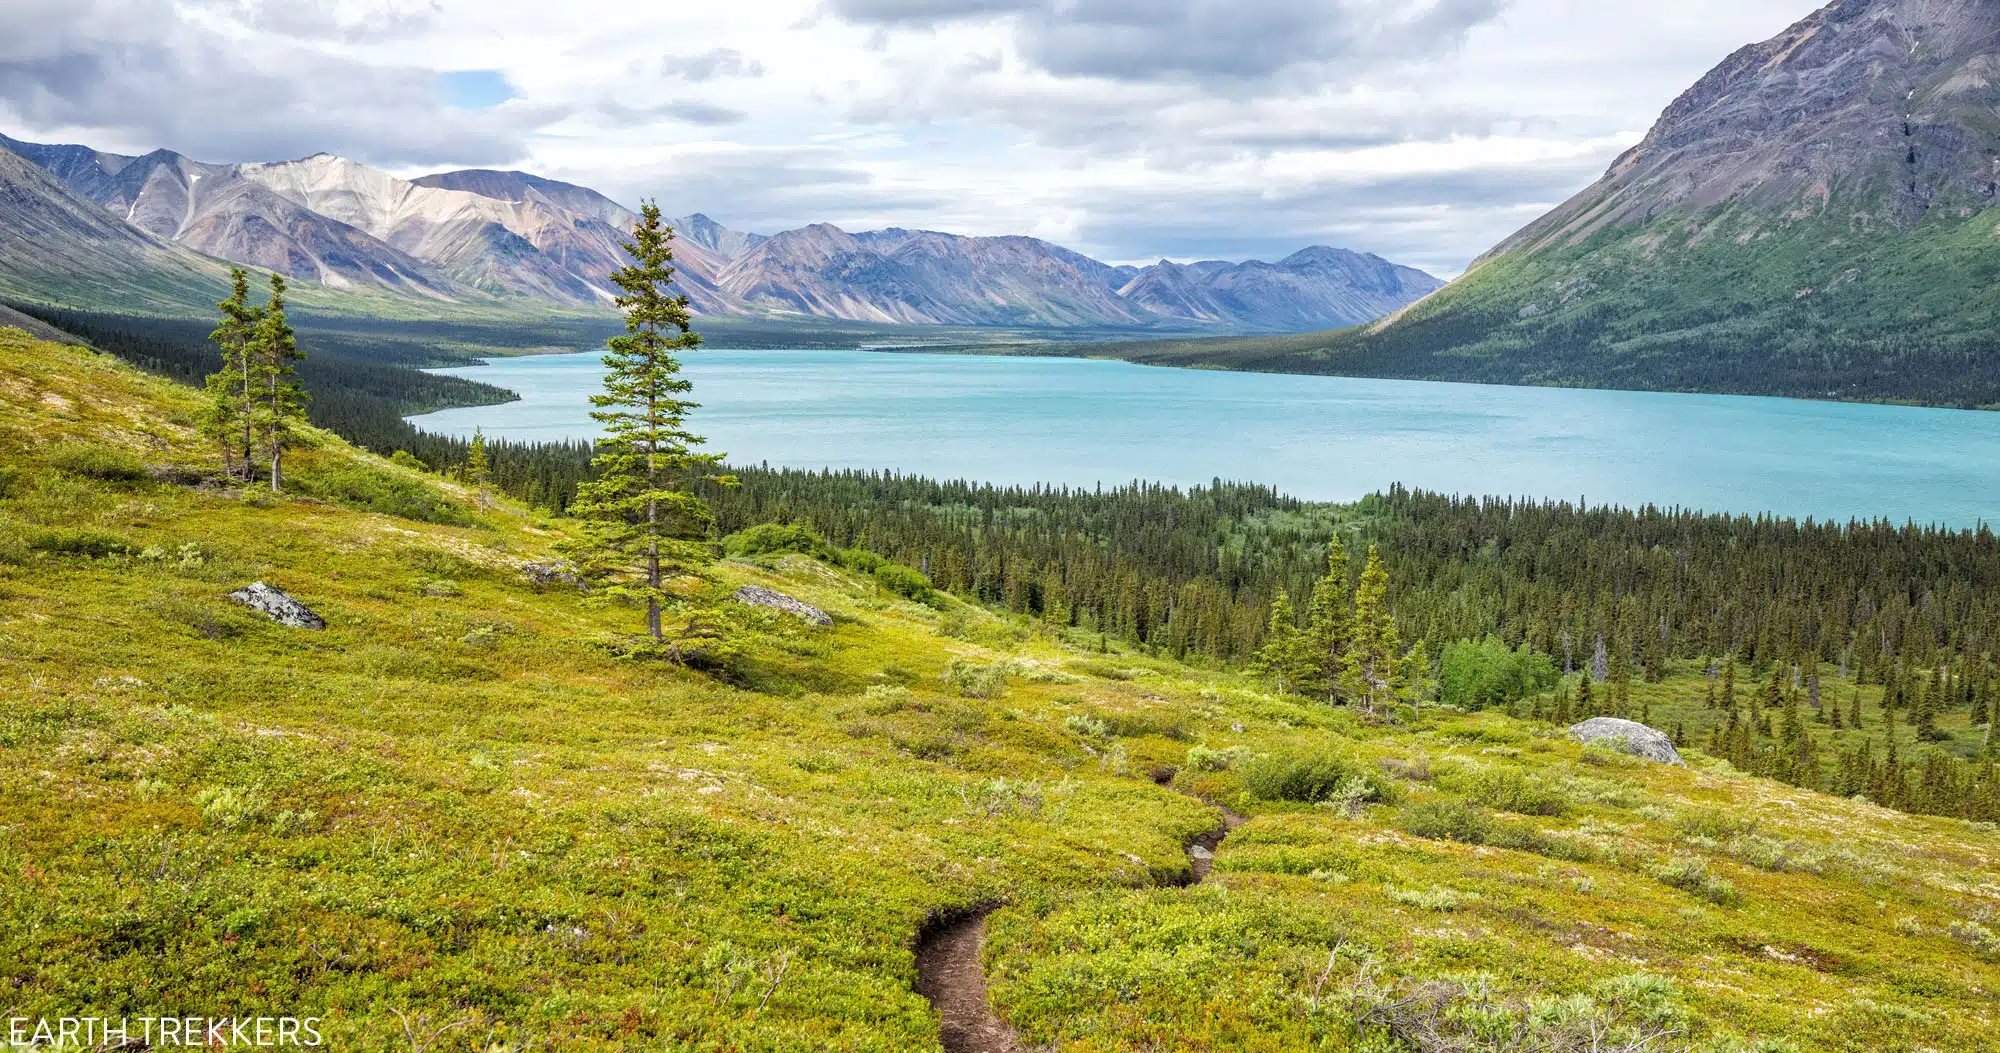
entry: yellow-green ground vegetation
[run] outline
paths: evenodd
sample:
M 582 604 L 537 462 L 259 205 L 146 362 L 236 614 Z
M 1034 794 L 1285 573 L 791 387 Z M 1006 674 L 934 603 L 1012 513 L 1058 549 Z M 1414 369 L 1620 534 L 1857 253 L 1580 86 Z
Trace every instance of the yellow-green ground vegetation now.
M 1387 723 L 1270 690 L 1259 681 L 1069 636 L 934 593 L 911 600 L 886 576 L 791 552 L 745 553 L 678 587 L 719 619 L 724 642 L 697 669 L 623 657 L 637 614 L 529 573 L 573 527 L 509 505 L 482 512 L 467 489 L 314 433 L 282 497 L 220 483 L 194 430 L 195 394 L 99 355 L 0 329 L 0 1016 L 318 1016 L 330 1049 L 933 1050 L 939 1021 L 915 988 L 914 938 L 929 918 L 993 903 L 985 951 L 994 1004 L 1030 1048 L 1068 1050 L 1989 1050 L 2000 981 L 2000 832 L 1746 776 L 1693 748 L 1683 769 L 1574 744 L 1546 720 L 1434 708 Z M 280 627 L 225 598 L 254 579 L 282 587 L 328 620 L 323 632 Z M 831 628 L 723 601 L 745 583 L 778 589 L 829 612 Z M 1249 817 L 1222 845 L 1210 879 L 1189 889 L 1187 844 L 1219 824 L 1219 804 Z M 1700 673 L 1631 689 L 1683 707 Z

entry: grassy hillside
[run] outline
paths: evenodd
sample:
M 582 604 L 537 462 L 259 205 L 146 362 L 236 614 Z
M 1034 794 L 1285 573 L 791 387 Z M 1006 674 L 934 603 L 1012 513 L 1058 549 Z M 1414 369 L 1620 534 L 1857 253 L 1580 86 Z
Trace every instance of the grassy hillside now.
M 937 1050 L 939 1018 L 916 990 L 916 936 L 931 918 L 990 904 L 984 959 L 995 1007 L 1030 1048 L 1240 1050 L 1630 1049 L 1760 1050 L 1988 1049 L 2000 982 L 2000 832 L 1748 779 L 1697 753 L 1686 770 L 1574 745 L 1546 722 L 1434 710 L 1390 725 L 1267 692 L 1247 679 L 1134 654 L 945 599 L 929 607 L 800 555 L 725 562 L 691 594 L 760 583 L 825 608 L 830 629 L 745 607 L 727 618 L 732 647 L 707 673 L 617 657 L 636 615 L 523 575 L 569 527 L 510 507 L 479 513 L 460 489 L 321 438 L 283 499 L 201 482 L 208 460 L 191 435 L 192 393 L 97 354 L 0 329 L 0 874 L 0 1005 L 6 1016 L 315 1015 L 331 1049 Z M 328 619 L 321 633 L 277 627 L 223 598 L 252 579 L 282 586 Z M 1247 816 L 1194 889 L 1185 847 L 1222 821 L 1216 802 Z M 1698 697 L 1699 671 L 1677 667 L 1666 684 L 1633 687 L 1663 713 Z
M 1112 343 L 1047 349 L 1042 353 L 1115 357 L 1148 364 L 1427 380 L 1772 395 L 1984 407 L 2000 404 L 2000 301 L 1994 297 L 2000 270 L 2000 210 L 1940 210 L 1910 230 L 1872 230 L 1866 216 L 1783 219 L 1747 205 L 1664 216 L 1638 229 L 1617 228 L 1537 252 L 1518 252 L 1487 262 L 1387 325 L 1281 337 Z

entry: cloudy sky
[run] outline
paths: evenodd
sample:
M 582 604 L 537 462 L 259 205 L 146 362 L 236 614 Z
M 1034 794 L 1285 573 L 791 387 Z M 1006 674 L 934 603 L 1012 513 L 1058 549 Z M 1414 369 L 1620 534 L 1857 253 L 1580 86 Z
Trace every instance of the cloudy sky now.
M 0 133 L 136 153 L 166 146 L 206 161 L 274 160 L 332 151 L 406 175 L 452 167 L 515 167 L 590 185 L 626 202 L 653 195 L 670 214 L 701 211 L 732 227 L 768 232 L 825 220 L 854 230 L 896 225 L 978 234 L 1028 233 L 1113 261 L 1273 258 L 1315 242 L 1371 251 L 1445 275 L 1597 176 L 1681 90 L 1736 47 L 1768 37 L 1818 6 L 1821 0 L 1683 0 L 1669 5 L 1596 0 L 737 0 L 721 3 L 512 0 L 5 0 L 0 5 Z

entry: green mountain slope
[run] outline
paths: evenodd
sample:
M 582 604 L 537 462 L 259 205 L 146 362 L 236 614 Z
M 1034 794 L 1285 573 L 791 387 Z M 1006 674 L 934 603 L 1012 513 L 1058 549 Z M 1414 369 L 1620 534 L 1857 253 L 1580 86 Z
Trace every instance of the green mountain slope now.
M 1103 346 L 1092 350 L 1148 362 L 1376 376 L 1916 401 L 1960 405 L 2000 404 L 2000 209 L 2000 6 L 1966 0 L 1838 0 L 1772 39 L 1737 52 L 1672 104 L 1643 142 L 1620 158 L 1600 181 L 1482 257 L 1464 277 L 1386 323 L 1366 329 L 1272 339 Z
M 109 214 L 36 165 L 0 147 L 0 296 L 15 299 L 115 303 L 141 310 L 183 310 L 226 293 L 227 265 L 155 238 Z
M 829 628 L 746 610 L 731 618 L 735 652 L 713 674 L 631 661 L 606 646 L 634 615 L 524 575 L 570 527 L 511 507 L 481 513 L 462 487 L 361 454 L 330 435 L 298 456 L 294 479 L 313 499 L 194 484 L 210 458 L 190 429 L 194 394 L 93 353 L 0 330 L 0 804 L 0 975 L 11 1016 L 308 1016 L 333 1049 L 936 1051 L 940 1020 L 916 989 L 919 935 L 937 917 L 992 904 L 983 959 L 995 1012 L 1026 1048 L 1256 1050 L 1637 1049 L 1714 1052 L 1988 1048 L 2000 973 L 2000 841 L 1989 826 L 1910 816 L 1747 777 L 1696 753 L 1685 770 L 1573 744 L 1544 722 L 1443 711 L 1391 725 L 1270 692 L 1245 678 L 1098 646 L 948 599 L 926 607 L 813 558 L 775 555 L 723 563 L 712 588 L 777 587 L 831 613 Z M 223 594 L 255 578 L 287 588 L 330 621 L 324 632 L 284 629 L 232 605 Z M 1195 889 L 1187 847 L 1222 821 L 1213 800 L 1245 815 Z M 1649 708 L 1700 696 L 1699 670 L 1632 688 Z

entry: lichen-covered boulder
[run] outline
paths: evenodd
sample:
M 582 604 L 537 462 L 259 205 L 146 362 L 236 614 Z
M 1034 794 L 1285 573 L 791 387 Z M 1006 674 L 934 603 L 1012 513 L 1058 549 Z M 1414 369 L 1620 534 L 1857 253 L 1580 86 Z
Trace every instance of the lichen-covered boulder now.
M 524 577 L 539 590 L 557 585 L 568 585 L 587 591 L 587 585 L 575 565 L 566 561 L 551 560 L 539 562 L 528 562 L 521 565 L 521 571 Z
M 260 580 L 229 594 L 229 598 L 263 614 L 275 622 L 289 627 L 316 630 L 324 629 L 327 622 L 303 604 L 283 591 Z
M 834 620 L 823 611 L 786 594 L 762 587 L 745 585 L 734 594 L 735 601 L 743 604 L 773 609 L 789 613 L 809 623 L 822 626 L 831 626 Z
M 1679 765 L 1684 763 L 1668 735 L 1641 723 L 1612 717 L 1595 717 L 1572 726 L 1569 730 L 1570 736 L 1585 744 L 1601 741 L 1637 756 L 1661 763 Z

